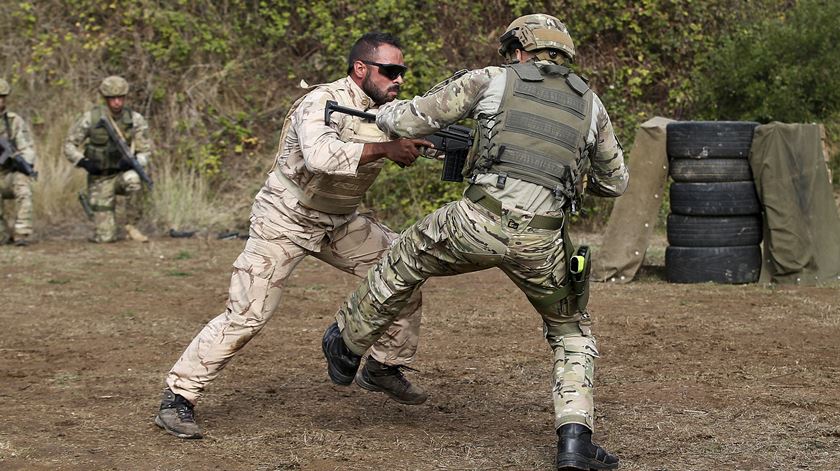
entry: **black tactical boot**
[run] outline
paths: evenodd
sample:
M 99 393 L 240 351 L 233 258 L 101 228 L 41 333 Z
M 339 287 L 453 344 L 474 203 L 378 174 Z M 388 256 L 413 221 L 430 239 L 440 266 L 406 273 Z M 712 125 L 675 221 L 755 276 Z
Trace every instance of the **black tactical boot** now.
M 422 389 L 414 385 L 405 378 L 401 369 L 409 367 L 393 366 L 383 364 L 374 359 L 369 357 L 366 362 L 364 367 L 356 374 L 355 379 L 356 384 L 366 390 L 384 393 L 397 402 L 409 405 L 419 405 L 426 401 L 427 395 Z
M 202 433 L 194 418 L 193 405 L 182 396 L 174 393 L 168 387 L 164 391 L 163 396 L 155 422 L 158 426 L 166 430 L 167 432 L 180 438 L 193 438 L 197 439 L 202 438 Z
M 583 424 L 570 423 L 560 427 L 557 431 L 559 437 L 556 461 L 558 471 L 577 470 L 591 470 L 614 469 L 618 468 L 619 462 L 617 457 L 608 453 L 605 449 L 592 442 L 591 437 L 592 433 L 590 429 Z
M 322 349 L 327 361 L 328 371 L 329 376 L 333 383 L 340 385 L 350 385 L 359 367 L 361 360 L 361 356 L 356 354 L 349 350 L 345 344 L 338 327 L 337 323 L 332 323 L 325 332 L 322 341 Z

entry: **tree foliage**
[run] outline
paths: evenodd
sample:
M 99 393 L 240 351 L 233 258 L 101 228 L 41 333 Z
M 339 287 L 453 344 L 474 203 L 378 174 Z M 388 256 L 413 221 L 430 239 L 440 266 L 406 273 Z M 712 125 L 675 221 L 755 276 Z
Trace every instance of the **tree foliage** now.
M 703 57 L 698 75 L 703 78 L 697 98 L 697 114 L 713 119 L 754 120 L 762 122 L 779 121 L 791 122 L 836 121 L 840 116 L 840 45 L 840 2 L 828 0 L 802 0 L 791 10 L 737 30 L 725 38 L 720 48 Z
M 839 28 L 827 30 L 837 19 L 838 2 L 807 0 L 787 16 L 792 4 L 782 0 L 583 0 L 550 1 L 490 0 L 484 2 L 395 0 L 298 2 L 289 0 L 139 0 L 132 2 L 89 0 L 11 1 L 0 21 L 2 31 L 13 31 L 0 46 L 0 66 L 17 91 L 12 102 L 36 123 L 36 135 L 59 135 L 52 127 L 61 126 L 85 104 L 97 100 L 95 89 L 102 77 L 112 74 L 124 75 L 132 84 L 131 104 L 149 118 L 160 150 L 157 160 L 194 170 L 213 182 L 212 189 L 247 200 L 256 191 L 272 161 L 282 121 L 289 105 L 304 92 L 299 86 L 301 79 L 313 85 L 343 77 L 350 45 L 360 34 L 374 29 L 398 34 L 410 69 L 402 99 L 422 92 L 458 69 L 500 64 L 496 42 L 510 21 L 520 14 L 547 12 L 563 19 L 578 46 L 577 66 L 606 105 L 623 142 L 629 147 L 638 124 L 656 114 L 680 119 L 725 114 L 744 116 L 747 108 L 760 109 L 765 116 L 778 116 L 785 103 L 808 103 L 806 117 L 820 117 L 837 102 L 837 87 L 829 87 L 839 63 L 834 54 L 830 67 L 822 69 L 816 59 L 799 72 L 795 54 L 811 57 L 836 42 Z M 461 186 L 438 182 L 439 164 L 425 161 L 406 172 L 390 165 L 369 196 L 370 203 L 400 225 L 457 196 Z M 761 69 L 771 54 L 782 56 L 783 69 Z M 732 66 L 747 51 L 752 56 L 732 78 Z M 807 83 L 794 78 L 802 72 L 808 77 Z M 717 109 L 709 105 L 724 96 Z M 785 93 L 773 87 L 782 83 Z

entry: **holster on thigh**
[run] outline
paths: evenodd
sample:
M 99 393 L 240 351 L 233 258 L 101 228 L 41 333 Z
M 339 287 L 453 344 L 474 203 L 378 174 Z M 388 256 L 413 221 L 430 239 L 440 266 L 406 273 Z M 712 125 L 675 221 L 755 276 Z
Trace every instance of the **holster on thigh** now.
M 575 250 L 568 233 L 566 226 L 562 228 L 564 248 L 565 265 L 567 271 L 564 284 L 554 292 L 544 297 L 529 297 L 529 300 L 536 309 L 541 312 L 549 311 L 556 312 L 563 307 L 552 308 L 556 305 L 563 303 L 568 305 L 569 315 L 576 313 L 585 313 L 589 298 L 589 290 L 591 259 L 589 247 L 584 245 Z

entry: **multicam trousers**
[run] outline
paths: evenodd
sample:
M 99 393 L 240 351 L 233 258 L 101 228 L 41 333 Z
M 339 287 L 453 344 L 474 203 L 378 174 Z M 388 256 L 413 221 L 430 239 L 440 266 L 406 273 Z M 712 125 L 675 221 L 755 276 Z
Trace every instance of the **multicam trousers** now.
M 140 220 L 141 194 L 142 184 L 139 176 L 133 169 L 113 175 L 103 176 L 88 175 L 88 196 L 90 205 L 94 215 L 94 222 L 95 226 L 93 240 L 97 242 L 114 242 L 117 238 L 117 228 L 115 215 L 116 195 L 127 195 L 126 208 L 127 223 L 135 224 Z
M 566 282 L 567 272 L 562 231 L 529 228 L 530 216 L 510 211 L 501 217 L 465 199 L 443 206 L 404 232 L 391 249 L 368 273 L 367 278 L 340 309 L 336 316 L 344 339 L 350 349 L 359 354 L 378 338 L 411 299 L 414 292 L 430 277 L 453 275 L 497 267 L 503 270 L 528 297 L 543 319 L 545 337 L 554 353 L 553 388 L 556 427 L 569 423 L 585 424 L 592 429 L 594 416 L 593 393 L 594 360 L 598 355 L 595 339 L 591 334 L 591 321 L 587 312 L 574 312 L 566 299 L 547 305 L 536 301 L 550 295 Z
M 200 397 L 207 384 L 217 377 L 229 360 L 263 328 L 279 304 L 283 286 L 297 265 L 306 255 L 311 255 L 337 268 L 360 277 L 385 253 L 397 235 L 373 219 L 360 214 L 329 234 L 319 252 L 311 252 L 281 236 L 271 240 L 262 239 L 253 229 L 244 250 L 234 263 L 226 310 L 207 324 L 192 341 L 166 377 L 167 386 L 193 403 Z M 396 321 L 371 349 L 370 356 L 383 363 L 391 365 L 406 365 L 412 361 L 417 348 L 421 318 L 421 297 L 419 291 L 407 298 Z
M 27 237 L 31 235 L 33 231 L 32 224 L 32 179 L 28 176 L 20 172 L 5 170 L 0 170 L 0 240 L 8 239 L 9 235 L 6 230 L 3 211 L 3 203 L 2 199 L 14 199 L 17 209 L 17 211 L 13 226 L 14 227 L 13 234 L 14 238 L 23 237 Z

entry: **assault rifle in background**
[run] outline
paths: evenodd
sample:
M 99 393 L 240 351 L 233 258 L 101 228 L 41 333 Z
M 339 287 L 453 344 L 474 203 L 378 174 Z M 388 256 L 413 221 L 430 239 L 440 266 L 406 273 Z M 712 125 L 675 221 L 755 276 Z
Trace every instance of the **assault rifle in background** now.
M 444 153 L 444 164 L 442 174 L 442 181 L 448 181 L 459 182 L 463 181 L 462 171 L 468 152 L 472 145 L 472 130 L 468 127 L 457 125 L 451 125 L 429 136 L 421 137 L 434 144 L 435 150 Z M 337 112 L 362 118 L 375 123 L 376 115 L 355 109 L 338 105 L 336 101 L 330 100 L 326 102 L 325 113 L 325 124 L 329 126 L 331 113 Z
M 127 162 L 131 167 L 139 176 L 143 182 L 147 185 L 150 190 L 153 189 L 153 183 L 149 176 L 146 173 L 134 154 L 132 153 L 127 144 L 122 138 L 113 126 L 110 120 L 103 116 L 100 120 L 100 125 L 105 128 L 110 138 L 117 146 L 123 160 Z
M 8 166 L 14 170 L 20 172 L 37 180 L 38 173 L 23 157 L 11 142 L 5 138 L 0 138 L 0 167 Z

